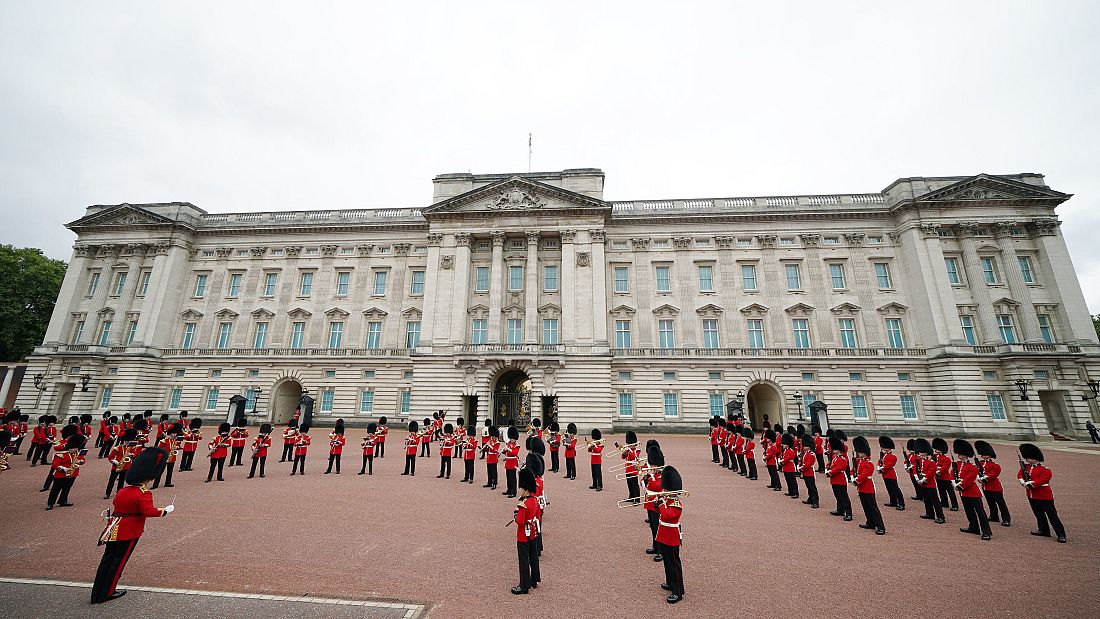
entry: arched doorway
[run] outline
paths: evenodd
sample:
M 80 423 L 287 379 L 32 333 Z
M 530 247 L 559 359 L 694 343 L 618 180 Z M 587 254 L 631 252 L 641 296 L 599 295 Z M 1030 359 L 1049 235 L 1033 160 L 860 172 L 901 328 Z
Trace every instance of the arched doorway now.
M 531 405 L 531 380 L 527 374 L 519 370 L 508 370 L 499 377 L 494 385 L 492 403 L 492 414 L 495 425 L 506 426 L 509 422 L 514 420 L 517 427 L 526 427 L 530 422 L 532 412 Z
M 71 403 L 72 396 L 75 389 L 75 383 L 57 383 L 56 386 L 58 395 L 55 400 L 55 407 L 53 411 L 55 415 L 64 419 L 68 414 Z
M 274 389 L 271 400 L 272 418 L 272 423 L 276 425 L 284 424 L 292 418 L 298 406 L 302 391 L 302 386 L 297 380 L 289 379 L 277 385 Z
M 757 383 L 749 388 L 745 399 L 746 413 L 754 428 L 762 428 L 764 415 L 768 416 L 770 425 L 782 422 L 782 396 L 776 387 L 768 383 Z

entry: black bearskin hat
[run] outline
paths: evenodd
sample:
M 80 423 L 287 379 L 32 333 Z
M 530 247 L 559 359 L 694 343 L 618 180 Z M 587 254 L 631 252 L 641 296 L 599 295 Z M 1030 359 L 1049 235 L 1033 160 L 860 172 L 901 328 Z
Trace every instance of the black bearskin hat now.
M 150 409 L 148 409 L 143 412 L 143 416 L 147 418 L 150 418 L 154 412 Z
M 906 450 L 909 451 L 915 451 L 915 439 L 908 439 L 906 443 Z
M 728 423 L 724 418 L 718 417 L 717 419 L 716 417 L 718 427 L 724 428 L 727 427 Z
M 87 441 L 86 437 L 82 434 L 77 433 L 68 439 L 66 445 L 66 449 L 83 449 L 85 446 Z
M 385 416 L 381 416 L 377 422 L 381 425 L 386 425 L 387 423 L 387 417 Z
M 304 424 L 299 427 L 299 432 L 303 434 L 308 434 L 308 433 L 310 429 L 310 425 L 308 424 Z
M 663 491 L 678 491 L 683 490 L 683 484 L 682 477 L 674 466 L 666 466 L 662 472 L 661 487 Z
M 941 452 L 946 454 L 949 450 L 946 440 L 940 437 L 937 437 L 932 440 L 931 445 L 933 450 Z
M 765 439 L 770 442 L 774 442 L 776 437 L 775 431 L 771 428 L 765 429 L 764 435 Z
M 117 424 L 118 422 L 118 417 L 113 415 L 108 419 L 108 423 L 111 425 Z
M 148 421 L 144 418 L 139 418 L 134 421 L 133 428 L 139 431 L 146 431 L 148 428 Z
M 880 449 L 894 449 L 895 445 L 894 441 L 890 437 L 884 436 L 880 436 L 878 439 Z
M 627 430 L 625 434 L 625 443 L 629 445 L 633 445 L 638 443 L 638 439 L 636 433 L 631 430 Z
M 560 432 L 560 427 L 559 425 L 556 421 L 551 423 L 549 426 L 549 430 L 554 433 L 556 433 Z
M 834 433 L 834 437 L 838 439 L 843 442 L 847 442 L 848 438 L 843 430 L 837 429 Z
M 72 425 L 67 425 L 63 427 L 60 434 L 62 439 L 66 439 L 80 433 L 78 426 Z
M 81 423 L 87 424 L 93 421 L 93 416 L 90 414 L 81 414 L 80 419 Z
M 718 418 L 713 416 L 709 419 L 709 425 L 712 427 L 717 427 L 718 425 Z
M 466 427 L 466 433 L 471 436 L 475 435 L 476 431 L 476 426 L 472 424 Z
M 269 423 L 262 423 L 259 430 L 259 434 L 270 434 L 272 431 L 272 425 Z
M 486 427 L 490 427 L 492 424 L 493 426 L 492 421 L 490 418 L 486 418 L 484 421 L 484 426 Z
M 974 447 L 967 441 L 963 439 L 955 439 L 953 443 L 953 450 L 956 455 L 966 458 L 974 457 L 975 453 Z
M 132 419 L 131 418 L 131 414 L 129 413 L 124 413 L 123 415 L 123 419 L 126 420 Z
M 518 428 L 514 426 L 509 426 L 507 430 L 507 438 L 510 440 L 518 440 L 519 434 Z
M 525 465 L 528 470 L 529 468 L 536 477 L 542 477 L 545 470 L 545 463 L 542 456 L 536 453 L 528 453 L 526 457 Z
M 801 443 L 802 447 L 813 450 L 814 446 L 814 441 L 812 436 L 804 433 L 801 437 Z
M 571 434 L 575 434 L 574 435 L 578 433 L 578 429 L 575 423 L 571 422 L 567 425 L 567 433 Z
M 781 444 L 788 447 L 793 447 L 793 437 L 788 434 L 784 434 L 780 440 Z
M 773 427 L 773 429 L 777 435 L 779 435 L 783 434 L 783 429 L 780 423 L 775 423 Z
M 791 435 L 795 435 L 796 434 L 796 430 L 794 426 L 792 425 L 788 425 L 786 429 L 786 433 Z
M 593 428 L 591 435 L 592 440 L 601 440 L 602 438 L 602 432 L 597 428 Z
M 126 483 L 130 485 L 138 485 L 157 478 L 167 463 L 168 452 L 163 449 L 154 447 L 142 450 L 133 460 L 125 476 Z
M 334 427 L 334 433 L 338 435 L 343 435 L 345 432 L 345 426 L 341 423 Z
M 537 486 L 536 477 L 533 471 L 527 468 L 519 470 L 518 479 L 518 487 L 525 490 L 533 494 L 537 491 Z
M 203 420 L 200 418 L 193 418 L 190 423 L 190 428 L 193 430 L 197 430 L 201 428 L 203 424 Z
M 122 441 L 127 442 L 137 442 L 138 431 L 134 428 L 129 428 L 124 431 L 122 435 Z
M 432 419 L 438 419 L 439 417 L 439 413 L 437 412 L 433 412 L 432 415 Z M 427 422 L 427 419 L 426 420 Z
M 527 447 L 528 451 L 544 456 L 546 452 L 546 447 L 544 442 L 537 437 L 530 437 Z
M 664 466 L 665 461 L 663 453 L 659 446 L 653 446 L 647 450 L 647 462 L 649 466 Z
M 835 436 L 829 438 L 829 447 L 831 451 L 836 451 L 844 453 L 845 448 L 845 443 L 839 439 Z
M 462 417 L 458 417 L 454 425 L 456 426 L 454 427 L 464 427 L 466 424 L 465 425 L 464 420 Z
M 419 428 L 418 422 L 414 420 L 409 420 L 407 428 L 409 432 L 417 432 Z
M 1044 454 L 1038 446 L 1030 443 L 1024 443 L 1019 446 L 1019 451 L 1022 457 L 1026 460 L 1036 460 L 1039 462 L 1044 462 Z
M 446 423 L 443 429 L 445 434 L 450 434 L 454 432 L 454 426 L 450 423 Z
M 533 428 L 540 428 L 541 426 L 541 421 L 539 418 L 535 418 L 531 420 L 531 424 Z
M 798 424 L 796 428 L 796 435 L 799 436 L 803 436 L 805 433 L 805 426 L 802 424 Z
M 431 426 L 431 419 L 429 418 L 424 418 L 423 422 L 426 429 L 427 428 Z
M 822 430 L 820 426 L 815 424 L 812 428 L 812 432 L 814 435 L 818 435 L 822 434 Z
M 231 431 L 231 426 L 228 422 L 224 422 L 219 425 L 218 432 L 220 434 L 227 434 Z
M 184 430 L 183 424 L 178 422 L 171 425 L 168 429 L 167 434 L 174 435 L 179 435 L 183 434 Z
M 297 428 L 298 426 L 298 420 L 293 418 L 292 418 L 288 421 L 287 426 L 289 428 Z
M 378 426 L 376 422 L 369 422 L 367 426 L 367 433 L 370 434 L 374 434 L 377 430 Z
M 659 442 L 655 439 L 651 439 L 653 438 L 647 440 L 646 446 L 645 446 L 647 451 L 654 446 L 660 448 Z
M 922 438 L 916 438 L 913 443 L 913 451 L 914 451 L 920 454 L 928 455 L 932 455 L 932 448 L 930 444 L 926 439 Z
M 169 415 L 165 413 L 163 414 L 161 414 L 160 419 L 162 421 L 166 421 L 169 419 Z
M 979 440 L 974 442 L 974 447 L 977 454 L 981 456 L 987 456 L 991 458 L 996 458 L 996 453 L 993 447 L 986 441 Z
M 7 447 L 10 444 L 12 436 L 10 432 L 6 430 L 0 430 L 0 449 Z
M 77 415 L 73 415 L 68 418 L 68 424 L 73 425 L 71 424 L 76 424 L 80 423 L 80 416 Z
M 751 440 L 755 438 L 755 432 L 750 426 L 746 426 L 744 430 L 744 435 L 747 439 Z
M 182 410 L 181 412 L 180 410 L 178 417 L 182 419 L 188 417 L 188 411 L 184 410 Z
M 500 438 L 500 428 L 494 425 L 490 425 L 488 431 L 490 437 L 495 438 Z
M 871 449 L 868 440 L 862 436 L 857 436 L 852 441 L 853 451 L 857 454 L 861 454 L 869 456 L 871 452 Z
M 239 418 L 241 419 L 236 420 L 235 425 L 236 427 L 241 428 L 245 428 L 247 425 L 247 418 L 243 417 Z

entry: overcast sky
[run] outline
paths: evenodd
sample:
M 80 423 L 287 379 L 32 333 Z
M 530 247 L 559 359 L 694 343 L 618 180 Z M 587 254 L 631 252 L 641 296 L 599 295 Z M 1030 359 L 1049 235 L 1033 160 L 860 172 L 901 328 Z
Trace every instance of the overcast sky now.
M 431 177 L 441 173 L 526 171 L 528 132 L 534 133 L 534 170 L 600 166 L 606 173 L 606 199 L 877 192 L 898 177 L 1040 172 L 1054 189 L 1077 195 L 1058 211 L 1091 311 L 1100 311 L 1100 98 L 1100 2 L 1053 2 L 566 2 L 550 2 L 186 2 L 6 2 L 0 5 L 0 242 L 41 247 L 52 257 L 69 259 L 74 235 L 61 226 L 81 216 L 87 204 L 188 201 L 211 212 L 374 207 L 421 207 L 431 202 Z

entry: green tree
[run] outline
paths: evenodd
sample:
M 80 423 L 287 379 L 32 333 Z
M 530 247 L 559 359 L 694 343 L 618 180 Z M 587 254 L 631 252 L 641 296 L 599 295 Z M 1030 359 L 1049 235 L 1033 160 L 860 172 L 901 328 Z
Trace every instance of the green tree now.
M 30 354 L 37 345 L 41 343 L 51 317 L 66 270 L 66 262 L 47 258 L 38 248 L 16 248 L 11 245 L 0 245 L 0 360 L 17 361 Z

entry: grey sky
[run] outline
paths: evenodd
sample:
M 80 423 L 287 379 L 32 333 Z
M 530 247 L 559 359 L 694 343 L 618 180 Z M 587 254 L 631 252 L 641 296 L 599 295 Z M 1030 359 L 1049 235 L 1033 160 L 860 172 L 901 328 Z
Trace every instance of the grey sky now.
M 50 256 L 68 259 L 74 236 L 61 225 L 80 216 L 86 204 L 186 200 L 212 212 L 327 208 L 425 206 L 430 200 L 432 175 L 453 171 L 498 172 L 527 169 L 527 132 L 535 135 L 534 169 L 600 166 L 607 174 L 606 198 L 621 199 L 879 191 L 897 177 L 1040 171 L 1054 189 L 1077 194 L 1059 213 L 1091 310 L 1100 313 L 1100 250 L 1093 236 L 1100 225 L 1100 39 L 1100 2 L 833 2 L 449 2 L 445 3 L 229 2 L 7 2 L 0 5 L 0 242 L 42 247 Z

